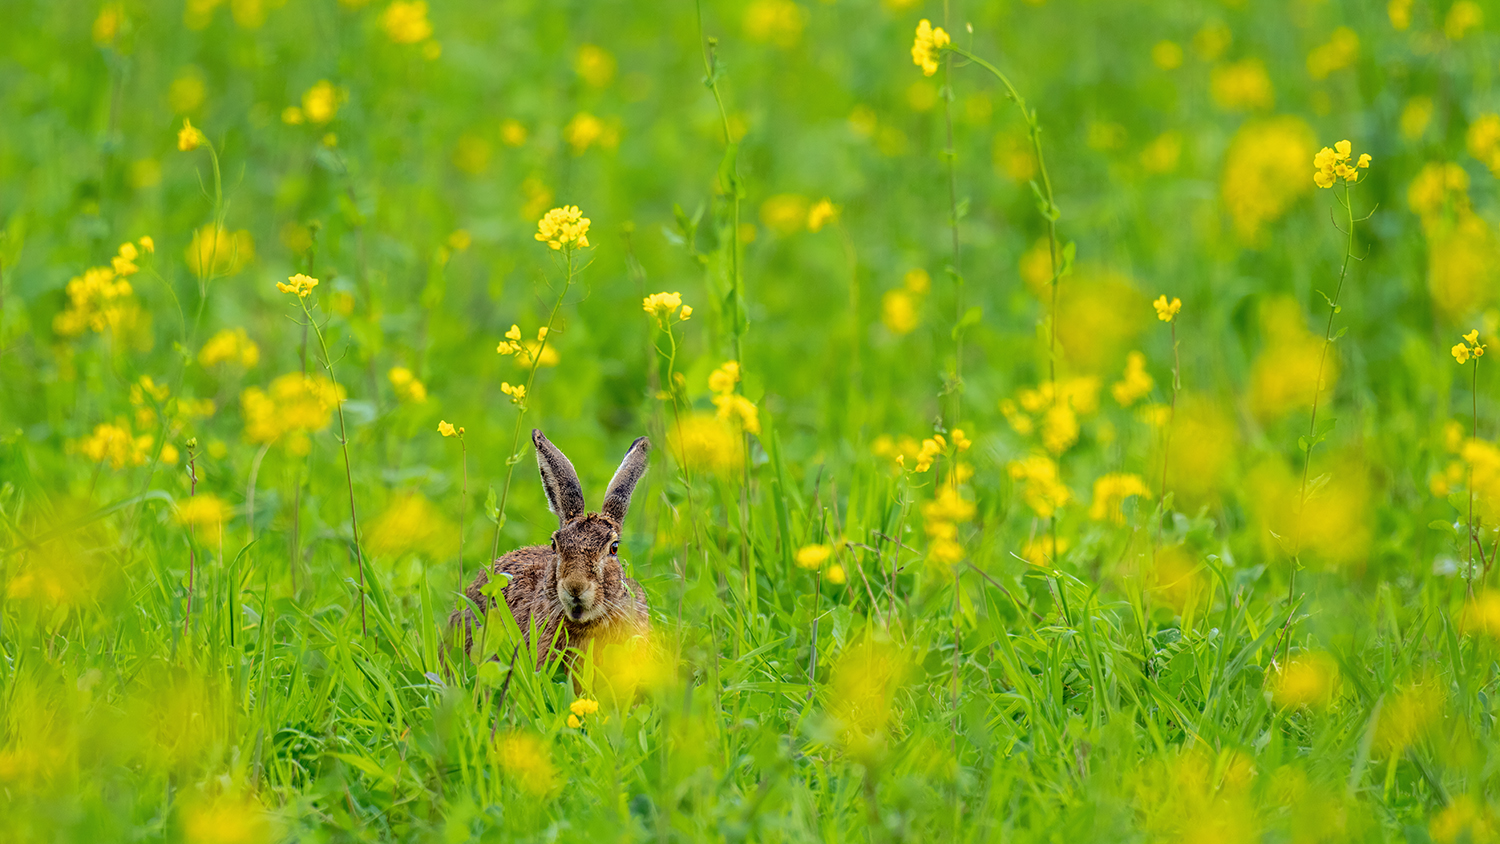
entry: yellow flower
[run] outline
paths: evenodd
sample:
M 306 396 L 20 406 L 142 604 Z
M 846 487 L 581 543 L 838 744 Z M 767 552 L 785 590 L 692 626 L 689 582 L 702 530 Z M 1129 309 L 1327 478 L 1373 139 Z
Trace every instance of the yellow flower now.
M 1175 297 L 1169 301 L 1164 293 L 1152 302 L 1155 309 L 1159 320 L 1165 322 L 1171 322 L 1180 311 L 1182 307 L 1181 299 Z
M 1089 512 L 1090 518 L 1097 521 L 1107 519 L 1116 524 L 1124 524 L 1125 519 L 1122 506 L 1125 499 L 1133 496 L 1150 497 L 1150 492 L 1139 475 L 1123 473 L 1111 473 L 1100 477 L 1095 482 L 1093 492 L 1093 502 Z
M 319 280 L 300 273 L 289 277 L 288 283 L 278 282 L 276 286 L 280 292 L 296 294 L 301 299 L 306 299 L 319 284 Z
M 200 130 L 192 126 L 188 119 L 184 118 L 183 125 L 178 134 L 177 139 L 179 150 L 185 152 L 194 150 L 205 141 L 205 137 Z
M 303 94 L 301 113 L 310 122 L 317 125 L 325 124 L 334 119 L 343 93 L 326 79 L 319 81 Z
M 1218 66 L 1213 69 L 1210 80 L 1210 93 L 1217 106 L 1227 111 L 1268 110 L 1274 105 L 1275 98 L 1272 84 L 1263 62 L 1257 58 L 1250 58 L 1242 61 Z
M 97 424 L 91 436 L 70 444 L 70 450 L 80 453 L 95 463 L 108 463 L 114 469 L 143 465 L 149 457 L 149 451 L 154 439 L 149 435 L 135 436 L 123 422 L 119 425 L 106 423 Z
M 572 118 L 563 130 L 564 139 L 572 148 L 575 155 L 581 154 L 596 143 L 607 149 L 613 149 L 618 143 L 618 127 L 608 124 L 588 112 L 580 112 Z
M 827 223 L 836 219 L 838 211 L 829 199 L 825 198 L 816 203 L 808 213 L 807 227 L 809 231 L 816 233 Z
M 393 367 L 388 372 L 388 378 L 391 383 L 398 398 L 414 403 L 424 403 L 427 398 L 427 391 L 425 385 L 406 367 Z
M 681 310 L 680 317 L 680 321 L 685 321 L 691 318 L 694 309 L 690 306 L 684 305 Z
M 680 292 L 661 292 L 645 297 L 643 301 L 643 310 L 655 317 L 658 323 L 664 326 L 682 305 Z M 681 319 L 686 319 L 691 313 L 691 308 L 685 308 L 685 314 Z
M 226 362 L 236 362 L 247 368 L 252 367 L 258 363 L 260 351 L 258 345 L 249 339 L 245 328 L 233 328 L 220 331 L 208 340 L 201 349 L 198 358 L 201 365 L 207 368 Z
M 1284 214 L 1302 193 L 1310 190 L 1305 175 L 1306 158 L 1313 154 L 1315 138 L 1310 127 L 1302 119 L 1292 116 L 1280 116 L 1267 119 L 1248 122 L 1237 131 L 1225 156 L 1228 165 L 1222 168 L 1221 192 L 1222 200 L 1241 242 L 1253 245 L 1259 241 L 1264 226 Z
M 202 527 L 213 527 L 222 523 L 232 517 L 232 510 L 225 502 L 210 493 L 192 496 L 180 503 L 174 518 L 178 524 Z
M 545 242 L 552 250 L 558 250 L 589 246 L 587 235 L 591 220 L 582 216 L 578 206 L 566 206 L 551 209 L 538 221 L 538 231 L 534 236 L 537 241 Z
M 196 229 L 185 253 L 186 263 L 194 275 L 205 278 L 217 278 L 237 274 L 254 256 L 254 242 L 250 232 L 243 230 L 231 231 L 210 223 Z
M 828 581 L 836 585 L 843 585 L 846 581 L 846 574 L 844 568 L 838 564 L 833 564 L 826 569 L 825 576 Z
M 923 474 L 931 468 L 935 460 L 946 452 L 947 442 L 941 434 L 936 434 L 932 437 L 925 439 L 921 442 L 913 471 Z
M 678 460 L 695 471 L 709 471 L 724 474 L 740 468 L 744 459 L 744 449 L 738 433 L 725 421 L 713 414 L 695 413 L 668 427 L 668 444 L 670 450 Z
M 1339 27 L 1332 34 L 1329 41 L 1313 49 L 1307 57 L 1306 64 L 1310 76 L 1316 80 L 1324 79 L 1334 72 L 1351 66 L 1359 53 L 1359 38 L 1353 30 L 1347 27 Z
M 452 424 L 445 421 L 440 421 L 437 429 L 442 436 L 446 438 L 458 436 L 462 429 L 456 428 Z
M 1349 163 L 1352 153 L 1352 146 L 1349 140 L 1342 140 L 1335 144 L 1334 148 L 1323 147 L 1314 157 L 1314 165 L 1317 170 L 1314 176 L 1314 183 L 1321 188 L 1331 188 L 1337 178 L 1342 178 L 1347 182 L 1356 182 L 1359 178 L 1358 169 L 1368 168 L 1372 160 L 1370 154 L 1361 154 L 1355 163 Z
M 921 68 L 925 76 L 933 76 L 938 68 L 937 56 L 941 49 L 950 43 L 950 36 L 940 27 L 934 29 L 928 19 L 922 19 L 916 29 L 915 38 L 911 51 L 913 63 Z
M 972 441 L 968 438 L 963 430 L 954 428 L 951 432 L 951 436 L 953 444 L 957 452 L 963 452 L 968 450 L 972 445 Z
M 1478 342 L 1479 333 L 1476 329 L 1463 336 L 1464 341 L 1452 347 L 1451 353 L 1459 364 L 1466 364 L 1469 359 L 1483 356 L 1486 346 Z
M 571 713 L 581 717 L 599 712 L 599 705 L 598 701 L 584 698 L 578 698 L 571 703 L 569 708 Z
M 1047 455 L 1035 454 L 1021 460 L 1009 462 L 1007 472 L 1013 480 L 1024 482 L 1023 499 L 1039 518 L 1049 518 L 1059 509 L 1070 501 L 1072 496 L 1071 490 L 1061 482 L 1056 464 Z
M 708 380 L 709 387 L 712 392 L 722 395 L 734 392 L 735 384 L 741 379 L 738 361 L 727 361 L 711 373 Z
M 326 377 L 305 375 L 299 372 L 282 375 L 272 381 L 268 391 L 257 387 L 249 387 L 241 393 L 241 408 L 245 423 L 245 437 L 253 443 L 271 442 L 284 435 L 292 435 L 289 444 L 294 453 L 305 453 L 309 445 L 304 434 L 325 429 L 331 420 L 331 413 L 345 397 L 343 390 Z
M 1451 40 L 1457 41 L 1465 37 L 1468 31 L 1481 25 L 1483 21 L 1483 12 L 1481 6 L 1473 0 L 1458 0 L 1449 9 L 1444 21 L 1444 33 Z
M 1116 401 L 1123 407 L 1129 407 L 1152 390 L 1155 382 L 1146 370 L 1146 360 L 1144 354 L 1138 351 L 1132 351 L 1128 354 L 1125 371 L 1122 380 L 1112 385 L 1111 392 Z
M 899 336 L 911 333 L 918 326 L 919 318 L 915 297 L 905 289 L 892 289 L 883 294 L 881 304 L 881 321 L 892 334 Z
M 512 403 L 518 406 L 524 403 L 527 393 L 526 387 L 523 385 L 512 385 L 507 382 L 502 382 L 501 389 L 504 394 L 511 397 Z
M 713 396 L 712 401 L 718 410 L 717 415 L 719 419 L 727 421 L 732 419 L 736 421 L 743 430 L 749 433 L 758 435 L 761 431 L 758 419 L 758 409 L 755 404 L 743 396 L 731 393 L 724 393 Z
M 432 27 L 427 18 L 428 4 L 419 0 L 412 2 L 398 0 L 390 5 L 381 15 L 380 21 L 388 36 L 396 44 L 415 44 L 428 39 L 432 34 Z
M 547 746 L 537 737 L 528 733 L 513 732 L 497 738 L 493 752 L 503 771 L 524 791 L 538 797 L 549 795 L 556 786 L 557 775 Z
M 831 548 L 825 544 L 812 544 L 800 548 L 796 553 L 794 559 L 796 565 L 805 569 L 818 570 L 831 556 Z
M 138 241 L 141 248 L 146 252 L 152 254 L 155 252 L 154 241 L 150 236 L 142 236 Z
M 1330 658 L 1322 654 L 1295 655 L 1272 679 L 1272 698 L 1277 706 L 1292 708 L 1325 708 L 1331 700 L 1338 675 L 1337 664 Z

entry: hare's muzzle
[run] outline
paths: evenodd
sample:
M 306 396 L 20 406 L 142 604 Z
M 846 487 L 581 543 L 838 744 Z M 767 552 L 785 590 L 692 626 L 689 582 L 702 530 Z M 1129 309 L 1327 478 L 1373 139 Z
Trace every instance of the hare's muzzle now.
M 582 621 L 591 616 L 594 605 L 596 590 L 594 585 L 586 581 L 578 582 L 561 581 L 558 585 L 557 592 L 559 602 L 566 616 L 573 621 Z

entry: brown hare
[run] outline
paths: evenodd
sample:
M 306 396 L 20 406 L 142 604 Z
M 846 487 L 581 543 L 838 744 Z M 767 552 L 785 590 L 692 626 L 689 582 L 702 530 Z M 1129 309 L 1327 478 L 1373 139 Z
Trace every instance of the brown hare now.
M 507 574 L 510 580 L 501 593 L 521 632 L 527 636 L 534 621 L 537 639 L 534 646 L 538 668 L 546 663 L 551 649 L 586 650 L 591 642 L 615 643 L 649 631 L 649 608 L 643 587 L 634 580 L 625 577 L 617 554 L 622 525 L 635 487 L 646 470 L 650 442 L 645 436 L 634 441 L 607 487 L 600 513 L 586 513 L 584 496 L 573 464 L 537 429 L 531 433 L 549 508 L 560 520 L 549 545 L 526 546 L 507 553 L 478 574 L 464 594 L 485 614 L 491 601 L 481 590 L 495 573 Z M 450 616 L 450 626 L 462 618 L 465 654 L 471 650 L 476 622 L 472 610 L 464 608 Z M 504 635 L 490 630 L 490 636 Z

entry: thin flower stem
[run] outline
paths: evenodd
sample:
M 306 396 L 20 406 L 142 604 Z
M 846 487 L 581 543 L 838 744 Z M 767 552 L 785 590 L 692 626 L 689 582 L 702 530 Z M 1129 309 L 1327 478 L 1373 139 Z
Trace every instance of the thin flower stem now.
M 467 464 L 466 445 L 461 428 L 458 436 L 461 452 L 462 478 L 462 495 L 460 515 L 460 527 L 458 549 L 458 590 L 461 594 L 464 588 L 465 574 L 463 559 L 463 551 L 467 509 L 469 501 L 467 490 Z
M 1291 607 L 1294 602 L 1296 575 L 1301 566 L 1300 558 L 1303 520 L 1306 502 L 1311 459 L 1316 443 L 1316 424 L 1326 363 L 1333 340 L 1333 321 L 1340 310 L 1339 303 L 1351 260 L 1354 256 L 1355 229 L 1356 221 L 1353 214 L 1350 183 L 1344 182 L 1344 195 L 1339 199 L 1347 214 L 1346 247 L 1334 296 L 1329 301 L 1329 310 L 1314 388 L 1299 496 L 1299 503 L 1294 533 L 1292 566 L 1289 576 L 1287 599 L 1288 616 L 1280 635 L 1284 660 L 1290 647 L 1289 631 L 1292 619 Z
M 557 315 L 574 280 L 576 247 L 570 245 L 565 249 L 567 270 L 565 284 L 549 314 L 546 326 L 547 330 L 539 339 L 539 344 L 531 360 L 523 397 L 517 405 L 518 411 L 507 463 L 506 475 L 497 507 L 496 526 L 490 558 L 490 565 L 498 558 L 498 549 L 502 531 L 506 521 L 505 511 L 515 466 L 519 461 L 518 447 L 524 420 L 529 404 L 536 375 L 549 338 L 552 332 Z
M 737 149 L 719 85 L 719 76 L 716 53 L 718 39 L 706 37 L 704 32 L 701 0 L 696 0 L 695 5 L 698 38 L 705 72 L 704 85 L 710 89 L 720 116 L 726 147 L 726 160 L 730 166 L 730 174 L 733 184 L 722 186 L 731 199 L 732 223 L 730 234 L 731 260 L 731 346 L 734 359 L 743 366 L 741 327 L 743 316 L 740 311 L 743 294 L 743 283 L 740 253 L 739 232 L 741 220 L 741 191 L 737 166 Z
M 308 324 L 317 339 L 323 359 L 323 364 L 333 385 L 340 428 L 339 440 L 345 467 L 346 483 L 351 513 L 351 525 L 359 579 L 361 624 L 362 636 L 368 636 L 365 575 L 364 565 L 352 476 L 352 465 L 349 457 L 347 428 L 343 407 L 343 399 L 339 394 L 339 387 L 325 339 L 321 328 L 314 318 L 305 298 L 298 296 Z
M 947 427 L 951 429 L 959 424 L 961 411 L 963 340 L 962 322 L 964 314 L 963 280 L 960 260 L 959 213 L 956 182 L 956 151 L 954 145 L 952 110 L 953 90 L 952 53 L 944 55 L 944 84 L 943 97 L 946 146 L 944 152 L 948 178 L 949 220 L 951 243 L 951 274 L 953 279 L 955 308 L 954 355 L 952 378 L 945 390 L 951 395 Z M 950 0 L 944 0 L 944 27 L 950 27 Z
M 1473 464 L 1469 463 L 1467 484 L 1468 490 L 1468 549 L 1469 567 L 1467 591 L 1468 596 L 1472 601 L 1473 595 L 1475 527 L 1474 520 Z M 1473 362 L 1471 388 L 1472 410 L 1472 439 L 1478 440 L 1477 428 L 1478 424 L 1477 405 L 1477 376 L 1479 356 L 1475 354 Z
M 196 559 L 195 548 L 196 542 L 193 522 L 188 522 L 190 563 L 186 595 L 186 607 L 183 630 L 184 639 L 188 637 L 192 613 L 195 584 L 195 567 Z M 195 462 L 195 447 L 191 443 L 188 447 L 188 473 L 190 484 L 189 498 L 195 497 L 197 480 Z

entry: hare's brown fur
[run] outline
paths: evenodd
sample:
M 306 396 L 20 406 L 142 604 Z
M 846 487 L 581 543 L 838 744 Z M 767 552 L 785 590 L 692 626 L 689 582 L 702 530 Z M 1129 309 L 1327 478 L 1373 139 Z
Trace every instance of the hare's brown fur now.
M 485 615 L 492 601 L 480 591 L 496 573 L 510 577 L 501 593 L 520 631 L 529 637 L 534 622 L 537 640 L 532 643 L 538 667 L 545 664 L 552 649 L 566 649 L 569 654 L 586 650 L 591 643 L 606 644 L 649 633 L 649 607 L 643 587 L 625 575 L 616 552 L 622 523 L 634 487 L 644 470 L 649 443 L 644 437 L 635 441 L 609 486 L 601 513 L 584 513 L 583 496 L 571 463 L 538 431 L 532 432 L 548 502 L 561 521 L 550 545 L 527 546 L 509 552 L 479 572 L 464 594 Z M 450 615 L 450 626 L 462 623 L 465 653 L 470 653 L 479 621 L 466 606 Z

